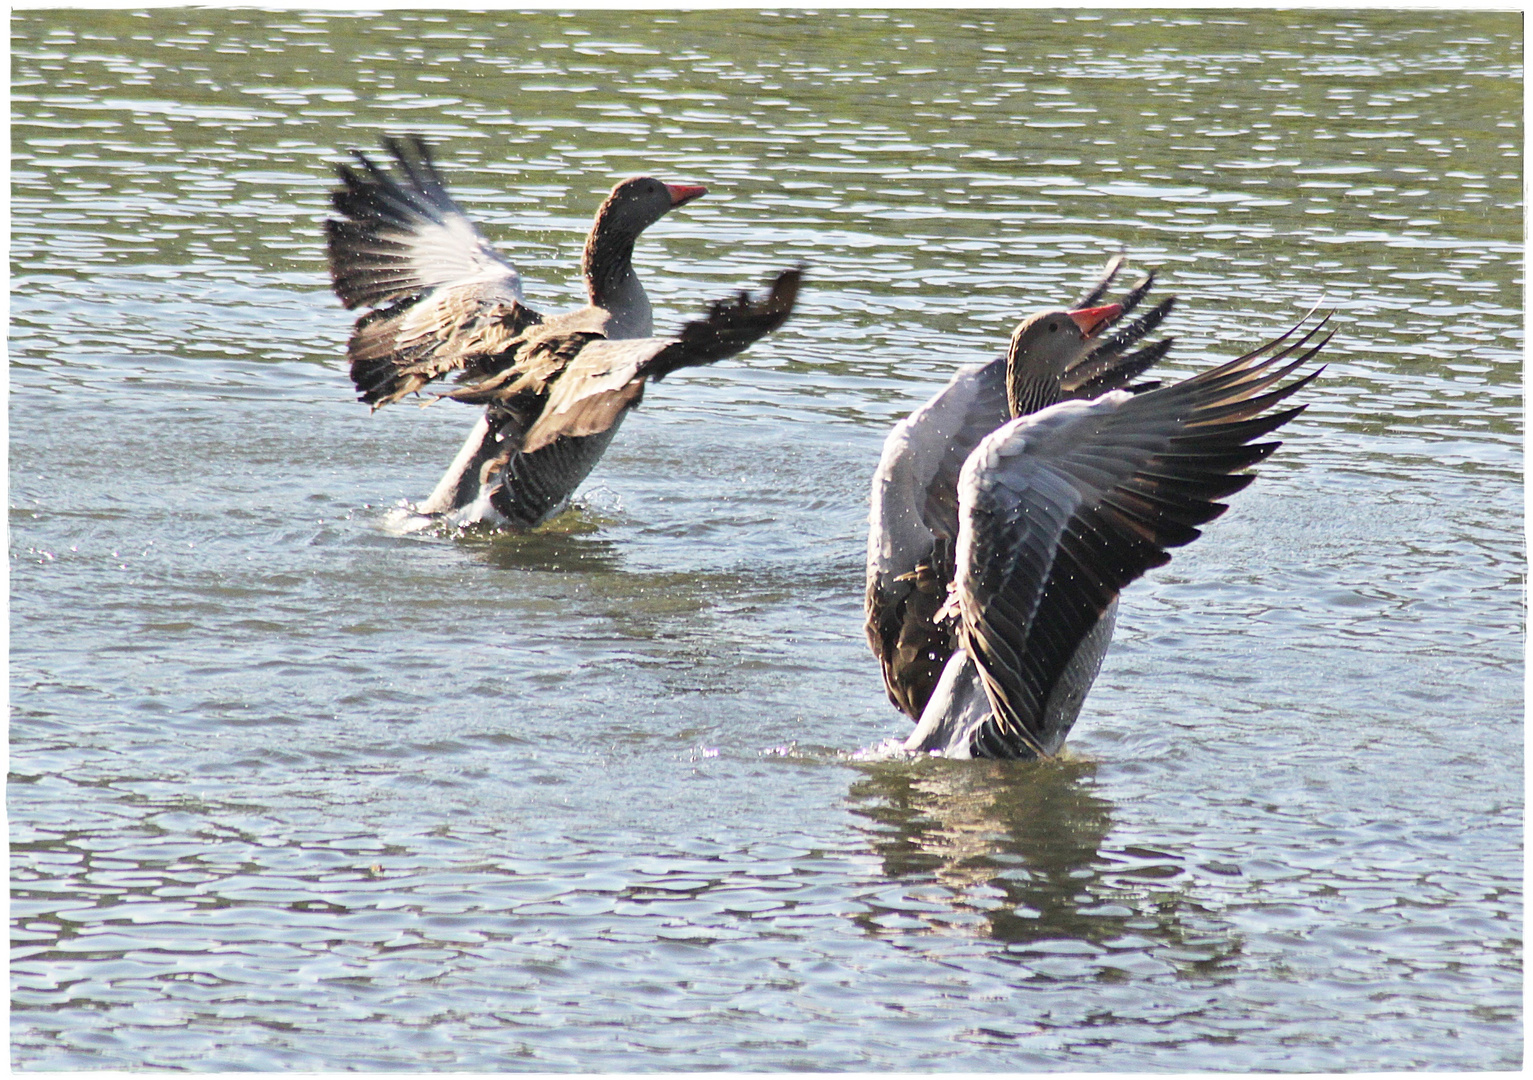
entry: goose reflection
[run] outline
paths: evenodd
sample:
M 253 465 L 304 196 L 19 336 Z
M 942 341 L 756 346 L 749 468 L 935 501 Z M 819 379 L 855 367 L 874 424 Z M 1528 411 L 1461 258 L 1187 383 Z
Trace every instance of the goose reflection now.
M 479 548 L 476 553 L 481 561 L 496 569 L 525 572 L 592 574 L 619 574 L 624 568 L 623 554 L 616 543 L 594 535 L 582 535 L 574 530 L 560 529 L 519 534 L 509 533 L 477 534 L 471 531 L 465 532 L 460 540 L 466 545 Z M 594 524 L 587 531 L 594 532 Z
M 1131 970 L 1156 968 L 1206 973 L 1238 951 L 1238 941 L 1222 921 L 1211 919 L 1188 893 L 1188 867 L 1176 852 L 1131 844 L 1118 848 L 1103 846 L 1113 825 L 1113 806 L 1093 790 L 1094 763 L 1068 758 L 1039 762 L 889 761 L 863 764 L 864 778 L 851 785 L 853 812 L 873 822 L 871 845 L 889 878 L 907 883 L 933 882 L 949 910 L 928 920 L 933 928 L 961 928 L 1005 943 L 1050 944 L 1056 953 L 1073 941 L 1093 946 L 1091 968 L 1106 978 L 1122 963 Z M 868 918 L 870 931 L 884 931 Z

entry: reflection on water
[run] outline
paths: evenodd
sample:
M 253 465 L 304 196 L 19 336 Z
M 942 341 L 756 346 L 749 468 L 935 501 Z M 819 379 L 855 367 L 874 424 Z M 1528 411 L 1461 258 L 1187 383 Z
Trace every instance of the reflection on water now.
M 964 930 L 1016 945 L 1044 945 L 1043 950 L 1011 949 L 1007 953 L 1023 962 L 1059 953 L 1063 941 L 1092 946 L 1078 962 L 1110 978 L 1129 957 L 1171 958 L 1174 967 L 1203 977 L 1238 952 L 1238 939 L 1227 928 L 1212 927 L 1184 888 L 1184 858 L 1173 851 L 1136 845 L 1104 851 L 1103 843 L 1113 824 L 1112 806 L 1095 791 L 1093 764 L 1067 757 L 1053 762 L 882 762 L 864 766 L 865 777 L 850 788 L 856 813 L 880 826 L 870 832 L 871 843 L 892 880 L 933 880 L 945 887 L 952 910 L 967 916 L 956 923 Z M 1181 918 L 1184 906 L 1199 911 L 1198 928 L 1188 927 Z M 956 921 L 945 917 L 938 925 L 951 927 Z
M 1043 897 L 1079 870 L 1099 861 L 1098 849 L 1111 824 L 1111 807 L 1090 788 L 1091 765 L 1064 758 L 1053 762 L 982 762 L 978 768 L 956 767 L 942 760 L 880 763 L 867 766 L 868 777 L 852 787 L 852 797 L 867 802 L 857 812 L 893 830 L 874 842 L 889 874 L 901 877 L 932 873 L 940 881 L 960 888 L 988 884 L 1004 871 L 1008 881 L 1037 884 L 1041 919 L 1051 924 L 1060 916 L 1059 904 Z M 1073 886 L 1061 886 L 1071 896 L 1081 890 Z
M 464 531 L 459 540 L 463 548 L 485 564 L 500 570 L 558 574 L 562 573 L 613 574 L 623 570 L 623 552 L 620 544 L 598 534 L 599 526 L 574 513 L 563 514 L 554 528 L 520 535 L 493 529 L 477 528 Z

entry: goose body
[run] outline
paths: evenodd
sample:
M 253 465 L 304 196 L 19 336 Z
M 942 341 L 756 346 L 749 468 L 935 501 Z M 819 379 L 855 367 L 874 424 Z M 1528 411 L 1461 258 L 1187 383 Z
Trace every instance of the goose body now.
M 895 426 L 887 437 L 873 481 L 867 561 L 865 632 L 880 663 L 889 700 L 917 720 L 958 641 L 951 625 L 936 620 L 954 573 L 953 549 L 958 533 L 958 479 L 961 468 L 982 439 L 1011 419 L 1007 387 L 1008 355 L 986 364 L 962 367 L 939 393 Z M 1055 385 L 1039 387 L 1041 405 L 1127 386 L 1167 352 L 1171 338 L 1133 349 L 1159 325 L 1174 304 L 1174 297 L 1163 301 L 1106 340 L 1098 335 L 1137 308 L 1154 283 L 1149 274 L 1118 300 L 1116 312 L 1102 311 L 1091 338 L 1078 337 L 1065 361 L 1071 368 Z M 1122 258 L 1111 259 L 1098 282 L 1070 307 L 1076 313 L 1096 310 L 1121 269 Z
M 673 337 L 654 338 L 650 302 L 632 265 L 633 245 L 642 231 L 670 210 L 704 194 L 705 188 L 638 177 L 619 183 L 598 210 L 581 259 L 589 302 L 572 311 L 547 317 L 524 304 L 519 274 L 486 240 L 448 192 L 423 139 L 385 139 L 396 166 L 392 174 L 357 151 L 359 167 L 339 166 L 343 186 L 332 197 L 338 216 L 328 223 L 333 288 L 346 308 L 371 308 L 357 321 L 348 349 L 352 378 L 361 399 L 377 409 L 452 373 L 463 385 L 445 396 L 486 406 L 455 459 L 417 512 L 461 526 L 482 520 L 528 529 L 560 512 L 603 454 L 629 410 L 641 401 L 645 382 L 685 366 L 705 364 L 733 355 L 781 324 L 793 308 L 801 272 L 779 273 L 766 297 L 721 301 Z
M 911 482 L 901 470 L 882 468 L 875 484 L 869 567 L 868 636 L 880 658 L 891 701 L 921 704 L 904 750 L 956 757 L 1030 758 L 1052 756 L 1063 743 L 1107 653 L 1121 590 L 1148 570 L 1169 560 L 1168 549 L 1196 540 L 1200 526 L 1224 511 L 1221 500 L 1252 481 L 1242 470 L 1270 455 L 1278 442 L 1253 442 L 1295 417 L 1303 407 L 1270 411 L 1319 372 L 1277 385 L 1324 347 L 1317 327 L 1297 337 L 1298 328 L 1236 360 L 1169 386 L 1112 390 L 1090 399 L 1068 399 L 1060 390 L 1080 366 L 1094 361 L 1080 310 L 1041 313 L 1019 326 L 1006 361 L 1011 416 L 967 451 L 952 490 L 936 493 L 956 506 L 953 538 L 935 528 L 937 557 L 891 580 L 913 587 L 921 603 L 903 597 L 901 632 L 929 647 L 918 669 L 907 651 L 881 650 L 877 619 L 890 619 L 874 592 L 920 530 L 891 531 L 878 504 L 923 508 L 934 501 L 930 490 L 896 499 L 886 488 Z M 959 413 L 975 375 L 960 373 L 945 391 Z M 909 431 L 886 447 L 885 463 L 909 463 Z M 925 698 L 905 691 L 935 667 Z M 918 430 L 930 422 L 918 411 L 906 422 Z

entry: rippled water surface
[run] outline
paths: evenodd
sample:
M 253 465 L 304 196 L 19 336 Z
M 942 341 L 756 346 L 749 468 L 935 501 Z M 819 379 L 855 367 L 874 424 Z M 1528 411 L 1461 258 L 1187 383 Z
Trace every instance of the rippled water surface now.
M 686 1069 L 1033 1070 L 1512 1068 L 1521 1063 L 1522 593 L 1522 27 L 1517 13 L 1019 12 L 313 14 L 171 10 L 14 14 L 10 384 L 12 1061 L 19 1068 L 606 1070 Z M 867 486 L 885 431 L 964 363 L 995 356 L 1021 313 L 1072 297 L 1117 249 L 1179 296 L 1169 371 L 1188 372 L 1254 344 L 1323 299 L 1339 332 L 1283 448 L 1208 535 L 1126 593 L 1111 654 L 1062 761 L 1029 765 L 857 761 L 855 751 L 909 730 L 886 703 L 859 625 Z M 320 236 L 334 160 L 386 130 L 429 134 L 460 197 L 522 271 L 535 307 L 571 306 L 585 224 L 614 179 L 645 171 L 711 188 L 646 233 L 637 254 L 663 328 L 798 261 L 811 268 L 800 310 L 779 333 L 735 359 L 655 386 L 569 512 L 539 535 L 396 536 L 381 524 L 389 506 L 427 493 L 473 420 L 454 404 L 370 412 L 354 400 L 341 360 L 350 320 L 329 294 Z

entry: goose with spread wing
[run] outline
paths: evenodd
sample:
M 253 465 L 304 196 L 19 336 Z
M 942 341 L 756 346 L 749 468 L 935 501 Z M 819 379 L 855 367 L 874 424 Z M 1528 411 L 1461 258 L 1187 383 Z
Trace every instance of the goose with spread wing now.
M 959 471 L 981 440 L 1013 417 L 1008 398 L 1007 364 L 1019 345 L 1014 339 L 1011 351 L 988 363 L 960 368 L 945 388 L 895 427 L 886 441 L 873 483 L 865 602 L 867 638 L 881 665 L 888 698 L 898 708 L 917 720 L 958 640 L 952 623 L 935 619 L 954 575 L 953 550 L 959 529 L 957 491 Z M 1100 335 L 1137 309 L 1154 285 L 1154 272 L 1145 275 L 1115 303 L 1102 305 L 1124 263 L 1115 255 L 1098 280 L 1066 313 L 1071 324 L 1052 344 L 1062 351 L 1063 378 L 1031 380 L 1023 389 L 1022 411 L 1033 411 L 1069 398 L 1092 398 L 1118 388 L 1146 389 L 1157 384 L 1133 382 L 1164 355 L 1173 342 L 1168 338 L 1134 349 L 1159 326 L 1175 302 L 1167 298 L 1107 338 Z
M 1090 333 L 1079 326 L 1079 312 L 1056 311 L 1033 316 L 1019 326 L 1008 355 L 1007 379 L 1012 418 L 982 439 L 965 461 L 957 481 L 958 532 L 953 547 L 954 572 L 938 622 L 952 620 L 958 641 L 903 748 L 954 757 L 1033 758 L 1055 755 L 1065 740 L 1109 648 L 1120 590 L 1149 570 L 1169 561 L 1168 549 L 1189 543 L 1227 507 L 1219 501 L 1248 486 L 1254 475 L 1242 471 L 1268 457 L 1280 443 L 1260 440 L 1298 415 L 1306 406 L 1278 407 L 1322 370 L 1292 376 L 1329 342 L 1324 321 L 1302 333 L 1304 321 L 1282 336 L 1230 362 L 1176 383 L 1141 391 L 1113 390 L 1091 400 L 1066 400 L 1029 413 L 1042 388 L 1066 379 Z
M 781 324 L 794 307 L 801 271 L 779 273 L 766 297 L 716 302 L 706 315 L 669 338 L 654 339 L 650 302 L 631 262 L 637 237 L 664 214 L 706 193 L 700 185 L 670 184 L 645 176 L 618 183 L 597 212 L 581 260 L 589 302 L 576 310 L 548 317 L 526 306 L 517 270 L 491 246 L 448 192 L 423 138 L 410 136 L 383 140 L 396 165 L 392 172 L 356 151 L 357 165 L 338 166 L 343 185 L 331 199 L 339 216 L 327 222 L 333 287 L 346 308 L 369 308 L 357 321 L 347 350 L 359 398 L 378 409 L 453 373 L 465 384 L 449 396 L 485 404 L 487 408 L 437 487 L 416 510 L 461 525 L 483 520 L 529 529 L 557 513 L 596 464 L 628 411 L 639 403 L 647 379 L 733 355 Z

